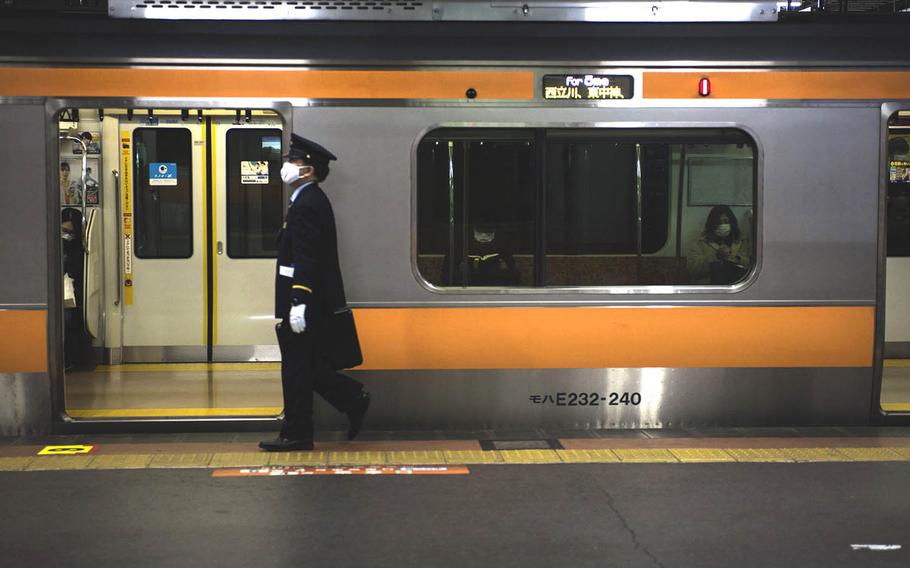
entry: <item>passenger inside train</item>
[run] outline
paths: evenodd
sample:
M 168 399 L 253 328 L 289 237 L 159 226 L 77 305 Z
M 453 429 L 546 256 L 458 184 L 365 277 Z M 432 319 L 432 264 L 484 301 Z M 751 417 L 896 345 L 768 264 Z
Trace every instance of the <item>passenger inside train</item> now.
M 83 314 L 84 288 L 84 247 L 82 237 L 82 213 L 77 209 L 69 207 L 62 210 L 61 217 L 61 233 L 63 241 L 64 301 L 64 358 L 66 371 L 73 370 L 78 366 L 86 364 L 89 360 Z
M 444 260 L 441 281 L 444 285 L 465 286 L 519 286 L 520 276 L 507 238 L 503 237 L 494 223 L 485 222 L 474 225 L 468 236 L 467 249 L 464 254 L 458 255 L 458 261 L 453 264 L 447 256 Z
M 687 266 L 691 283 L 720 285 L 735 283 L 745 276 L 750 265 L 751 245 L 747 236 L 743 235 L 736 217 L 732 210 L 726 205 L 716 205 L 710 211 L 705 222 L 704 230 L 690 248 L 687 258 Z

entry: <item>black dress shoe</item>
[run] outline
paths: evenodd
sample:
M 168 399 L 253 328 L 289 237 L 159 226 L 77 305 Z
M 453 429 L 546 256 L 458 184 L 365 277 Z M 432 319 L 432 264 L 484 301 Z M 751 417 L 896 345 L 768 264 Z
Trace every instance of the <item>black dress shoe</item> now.
M 365 416 L 370 404 L 371 398 L 370 394 L 363 390 L 360 395 L 356 398 L 347 411 L 346 414 L 349 420 L 348 440 L 353 440 L 358 434 L 362 428 Z
M 263 441 L 258 444 L 260 448 L 267 451 L 307 451 L 315 449 L 312 441 L 304 440 L 295 440 L 279 437 L 278 439 Z

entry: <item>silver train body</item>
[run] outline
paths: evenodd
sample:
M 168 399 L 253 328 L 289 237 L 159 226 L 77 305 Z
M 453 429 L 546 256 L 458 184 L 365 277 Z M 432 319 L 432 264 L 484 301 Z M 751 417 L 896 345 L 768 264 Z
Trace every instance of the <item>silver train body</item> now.
M 197 111 L 271 110 L 285 146 L 292 130 L 320 142 L 341 157 L 325 183 L 338 219 L 340 251 L 349 303 L 366 328 L 366 367 L 353 372 L 376 396 L 370 427 L 384 429 L 668 428 L 714 426 L 864 425 L 902 418 L 879 405 L 885 342 L 887 261 L 885 235 L 889 121 L 910 105 L 910 74 L 903 76 L 906 61 L 885 61 L 880 96 L 844 94 L 831 82 L 809 83 L 810 94 L 788 94 L 786 81 L 806 73 L 848 73 L 854 82 L 883 69 L 870 47 L 859 62 L 845 60 L 829 38 L 803 39 L 825 48 L 799 66 L 780 49 L 783 35 L 771 28 L 758 39 L 738 35 L 754 28 L 729 28 L 722 33 L 736 48 L 734 56 L 706 57 L 719 40 L 713 31 L 668 28 L 652 49 L 641 44 L 588 49 L 576 59 L 560 47 L 548 58 L 535 33 L 572 34 L 555 23 L 520 32 L 501 23 L 507 57 L 489 46 L 490 27 L 458 28 L 459 46 L 479 42 L 464 55 L 454 46 L 437 46 L 411 63 L 355 46 L 344 26 L 322 38 L 318 59 L 277 45 L 249 47 L 257 57 L 246 58 L 225 36 L 215 48 L 194 43 L 189 22 L 181 24 L 174 45 L 147 48 L 157 28 L 134 28 L 137 47 L 128 47 L 117 22 L 96 23 L 98 48 L 25 56 L 10 48 L 1 53 L 4 77 L 23 78 L 13 89 L 0 86 L 0 191 L 4 197 L 0 215 L 0 306 L 6 315 L 4 339 L 22 345 L 5 351 L 0 377 L 0 433 L 40 432 L 79 425 L 66 415 L 63 388 L 60 245 L 59 123 L 66 109 L 133 109 L 134 115 L 104 118 L 141 125 L 147 109 L 159 111 L 161 128 L 167 112 Z M 746 278 L 730 285 L 656 284 L 458 287 L 441 285 L 421 272 L 418 207 L 420 141 L 442 128 L 443 133 L 479 129 L 539 132 L 593 131 L 604 132 L 734 131 L 752 140 L 753 200 L 749 207 L 754 256 Z M 231 73 L 336 72 L 466 73 L 451 80 L 465 94 L 478 74 L 519 73 L 532 91 L 527 97 L 446 96 L 406 96 L 433 89 L 417 77 L 411 87 L 392 84 L 396 97 L 298 96 L 197 95 L 174 87 L 175 96 L 125 94 L 127 89 L 154 85 L 154 79 L 121 79 L 86 73 L 71 93 L 38 86 L 26 71 L 45 78 L 72 68 L 112 71 L 181 70 L 226 74 L 218 93 L 230 93 Z M 131 347 L 122 341 L 122 327 L 129 316 L 115 263 L 123 256 L 118 200 L 111 197 L 103 226 L 102 331 L 94 344 L 110 362 L 275 361 L 276 349 L 266 340 L 190 347 L 166 343 Z M 634 90 L 626 100 L 577 102 L 544 99 L 544 75 L 632 76 Z M 709 78 L 718 96 L 659 95 L 650 73 L 667 74 L 687 72 L 684 89 L 697 90 L 693 75 Z M 750 77 L 771 73 L 783 84 L 781 95 L 761 95 L 768 83 L 756 84 L 756 97 L 720 93 L 733 70 Z M 237 292 L 269 307 L 274 261 L 259 258 L 254 279 L 266 283 L 261 292 Z M 428 36 L 425 28 L 405 32 L 401 41 L 416 50 Z M 57 26 L 25 18 L 16 34 Z M 535 345 L 526 365 L 503 352 Z M 897 327 L 888 347 L 898 353 L 906 343 Z M 102 164 L 109 187 L 120 156 Z M 371 28 L 381 45 L 397 32 Z M 599 404 L 578 404 L 581 394 L 603 396 Z M 251 44 L 273 32 L 246 29 Z M 326 408 L 317 409 L 323 426 L 336 425 Z M 675 34 L 687 35 L 678 53 L 671 52 Z M 280 23 L 280 37 L 293 36 L 295 28 Z M 452 345 L 428 344 L 445 337 L 452 328 Z M 895 326 L 901 315 L 897 308 L 886 315 Z M 587 346 L 598 353 L 572 351 L 572 344 Z M 370 348 L 385 351 L 370 365 Z M 168 320 L 150 322 L 168 333 Z M 454 350 L 463 366 L 445 359 Z M 479 353 L 487 340 L 493 353 Z M 896 34 L 883 34 L 882 46 Z

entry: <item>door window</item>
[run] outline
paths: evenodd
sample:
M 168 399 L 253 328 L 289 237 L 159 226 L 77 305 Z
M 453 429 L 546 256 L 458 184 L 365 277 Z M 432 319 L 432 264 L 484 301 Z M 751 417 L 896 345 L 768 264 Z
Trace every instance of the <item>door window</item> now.
M 181 128 L 136 128 L 133 133 L 134 163 L 135 255 L 139 258 L 151 259 L 162 258 L 189 258 L 193 255 L 192 184 L 192 144 L 190 130 Z
M 256 129 L 236 128 L 228 131 L 226 136 L 227 224 L 227 252 L 231 258 L 273 258 L 277 256 L 277 235 L 281 228 L 284 208 L 280 170 L 282 164 L 281 153 L 281 131 L 277 129 Z

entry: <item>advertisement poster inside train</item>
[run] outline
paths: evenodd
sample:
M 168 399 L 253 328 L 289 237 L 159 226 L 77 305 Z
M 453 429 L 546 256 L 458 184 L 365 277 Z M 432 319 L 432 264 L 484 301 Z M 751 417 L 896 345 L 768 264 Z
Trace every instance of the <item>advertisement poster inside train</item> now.
M 269 182 L 269 165 L 268 161 L 240 161 L 241 171 L 241 183 L 251 185 L 267 185 Z
M 101 154 L 101 139 L 99 131 L 83 131 L 81 132 L 73 133 L 72 136 L 80 138 L 80 141 L 72 140 L 72 154 L 83 154 L 83 144 L 84 144 L 88 154 Z
M 910 161 L 904 160 L 893 160 L 889 162 L 889 179 L 891 183 L 910 183 Z
M 81 158 L 61 160 L 60 173 L 61 203 L 65 205 L 82 205 L 84 197 L 86 205 L 99 205 L 99 195 L 100 185 L 98 179 L 98 158 L 91 158 L 86 161 L 86 168 L 84 180 L 82 171 L 83 163 Z
M 910 137 L 901 135 L 890 135 L 888 141 L 888 150 L 889 160 L 888 164 L 889 176 L 889 182 L 893 184 L 910 184 L 910 141 Z

